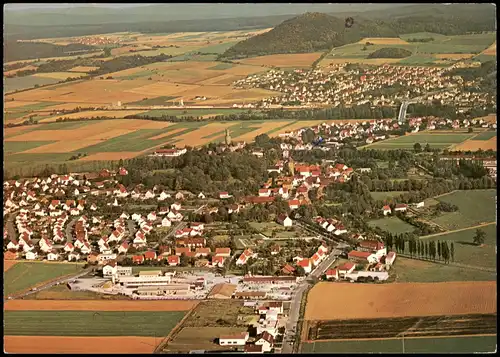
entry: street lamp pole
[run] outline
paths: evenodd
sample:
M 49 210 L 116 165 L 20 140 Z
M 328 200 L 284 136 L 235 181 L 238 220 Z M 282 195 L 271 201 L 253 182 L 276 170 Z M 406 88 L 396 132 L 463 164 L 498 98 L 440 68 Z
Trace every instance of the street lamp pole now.
M 402 341 L 403 355 L 405 353 L 405 349 L 404 338 L 404 332 L 402 335 Z

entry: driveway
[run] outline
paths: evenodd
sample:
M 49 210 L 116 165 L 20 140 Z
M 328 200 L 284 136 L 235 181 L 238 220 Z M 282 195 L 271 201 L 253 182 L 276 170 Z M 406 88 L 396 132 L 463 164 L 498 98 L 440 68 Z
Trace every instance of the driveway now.
M 65 231 L 67 242 L 73 242 L 73 238 L 72 234 L 73 228 L 77 221 L 78 221 L 79 217 L 73 217 L 68 224 L 65 229 Z

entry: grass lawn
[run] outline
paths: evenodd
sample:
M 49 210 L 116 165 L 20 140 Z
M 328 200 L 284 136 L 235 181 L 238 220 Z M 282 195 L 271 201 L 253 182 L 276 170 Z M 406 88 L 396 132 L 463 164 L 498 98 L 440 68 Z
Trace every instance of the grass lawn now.
M 496 274 L 491 272 L 457 267 L 453 266 L 405 258 L 397 257 L 395 262 L 390 271 L 391 276 L 395 276 L 395 281 L 403 283 L 414 282 L 422 283 L 433 282 L 464 281 L 496 281 Z M 455 255 L 457 255 L 458 247 L 455 243 Z
M 57 285 L 45 290 L 37 292 L 33 294 L 28 295 L 23 299 L 34 300 L 119 300 L 130 300 L 129 298 L 123 295 L 117 295 L 101 294 L 91 291 L 75 291 L 68 288 L 66 284 L 60 284 L 62 285 Z
M 162 337 L 167 335 L 184 316 L 185 312 L 172 311 L 168 312 L 162 311 L 113 312 L 105 311 L 96 312 L 92 311 L 5 311 L 4 316 L 4 335 L 66 336 L 155 336 Z
M 403 221 L 396 217 L 386 217 L 380 219 L 369 221 L 368 224 L 373 227 L 380 227 L 382 230 L 397 234 L 408 232 L 411 232 L 416 228 L 411 225 Z
M 38 263 L 18 262 L 6 272 L 4 272 L 4 296 L 11 295 L 11 294 L 21 292 L 40 283 L 65 275 L 78 273 L 82 268 L 82 264 L 77 265 L 73 264 L 59 263 Z
M 474 140 L 488 140 L 492 138 L 497 136 L 497 134 L 496 130 L 494 131 L 485 131 L 481 133 L 474 137 Z
M 408 191 L 389 191 L 387 192 L 370 192 L 371 197 L 372 196 L 374 200 L 390 200 L 394 198 L 398 197 L 403 194 L 407 192 Z
M 4 154 L 18 153 L 21 152 L 42 146 L 48 144 L 55 142 L 53 141 L 27 141 L 23 142 L 13 141 L 5 141 L 4 144 Z
M 457 133 L 439 134 L 418 133 L 417 134 L 402 136 L 394 139 L 384 140 L 369 145 L 363 146 L 363 148 L 378 149 L 413 149 L 413 145 L 418 142 L 424 147 L 428 143 L 433 148 L 446 148 L 452 145 L 460 143 L 472 137 L 474 134 Z
M 431 240 L 438 241 L 443 241 L 454 242 L 455 256 L 455 262 L 476 266 L 495 268 L 496 266 L 496 245 L 497 233 L 495 224 L 491 224 L 480 228 L 486 233 L 484 246 L 480 247 L 472 244 L 476 229 L 474 228 L 458 232 L 451 233 L 429 238 L 422 238 L 423 241 L 427 241 Z
M 496 336 L 469 336 L 465 337 L 425 338 L 405 338 L 404 343 L 405 353 L 463 353 L 486 352 L 494 352 L 496 349 Z M 401 339 L 388 339 L 386 340 L 365 340 L 335 341 L 308 343 L 303 343 L 302 348 L 302 353 L 309 353 L 313 352 L 320 353 L 403 353 L 403 344 Z
M 457 191 L 448 195 L 442 196 L 437 198 L 438 201 L 449 203 L 458 206 L 458 211 L 443 214 L 431 220 L 444 228 L 451 230 L 469 227 L 483 223 L 492 222 L 496 220 L 496 203 L 495 205 L 496 190 L 491 189 L 489 190 L 477 190 Z

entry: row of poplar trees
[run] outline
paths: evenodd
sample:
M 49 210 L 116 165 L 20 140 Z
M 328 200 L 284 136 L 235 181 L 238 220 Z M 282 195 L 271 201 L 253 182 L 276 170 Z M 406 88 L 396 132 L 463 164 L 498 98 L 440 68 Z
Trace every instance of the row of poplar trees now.
M 435 261 L 438 260 L 448 263 L 454 260 L 454 245 L 452 241 L 450 246 L 447 241 L 423 241 L 412 238 L 405 240 L 402 234 L 398 235 L 388 234 L 385 239 L 386 248 L 393 249 L 398 253 L 407 254 L 418 259 L 426 259 Z

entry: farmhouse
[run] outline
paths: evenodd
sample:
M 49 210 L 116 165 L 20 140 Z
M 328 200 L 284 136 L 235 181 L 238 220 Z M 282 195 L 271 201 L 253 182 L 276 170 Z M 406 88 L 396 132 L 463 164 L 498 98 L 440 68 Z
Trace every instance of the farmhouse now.
M 278 216 L 277 221 L 277 222 L 285 227 L 291 227 L 293 223 L 293 222 L 286 214 L 282 214 Z
M 377 257 L 372 253 L 353 250 L 354 251 L 349 252 L 348 255 L 348 259 L 351 260 L 357 261 L 364 262 L 368 261 L 369 263 L 373 263 L 378 261 Z
M 393 209 L 397 212 L 406 212 L 407 208 L 407 205 L 405 204 L 396 204 L 395 209 Z
M 384 207 L 383 205 L 382 211 L 384 216 L 389 215 L 387 214 L 391 214 L 392 211 L 391 210 L 390 206 L 386 205 Z

